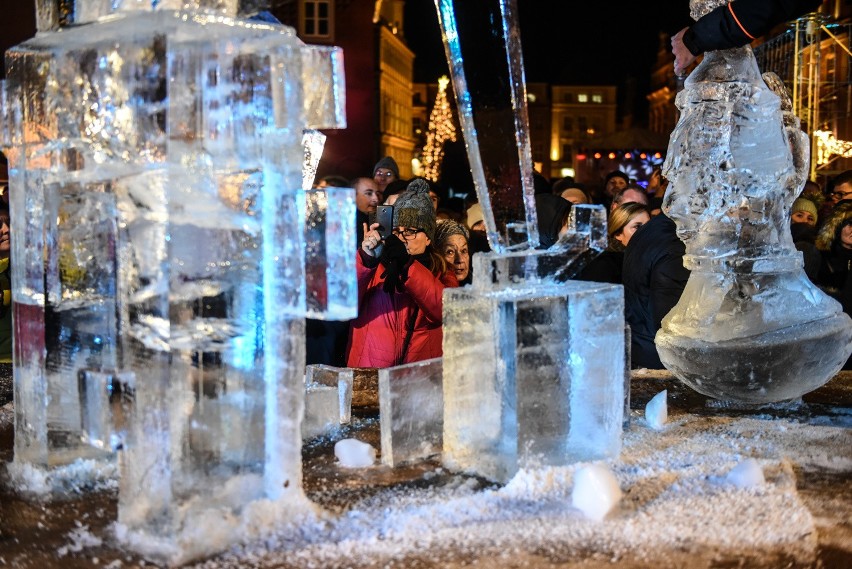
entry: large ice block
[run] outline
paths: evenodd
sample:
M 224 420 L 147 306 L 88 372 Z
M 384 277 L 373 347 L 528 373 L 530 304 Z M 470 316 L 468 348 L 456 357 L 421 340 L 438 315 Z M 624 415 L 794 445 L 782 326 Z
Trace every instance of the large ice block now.
M 453 81 L 460 121 L 468 152 L 473 179 L 484 216 L 490 245 L 495 252 L 534 247 L 538 245 L 538 229 L 533 194 L 533 165 L 530 148 L 526 93 L 515 0 L 488 0 L 476 2 L 447 0 L 435 0 L 443 36 L 446 54 Z
M 336 388 L 338 395 L 339 417 L 339 423 L 344 424 L 350 423 L 353 394 L 354 372 L 353 368 L 341 368 L 320 364 L 308 365 L 306 369 L 306 384 L 318 384 Z
M 663 364 L 687 384 L 703 394 L 725 400 L 764 403 L 795 398 L 824 384 L 840 369 L 852 351 L 852 322 L 837 303 L 810 282 L 802 267 L 802 255 L 794 247 L 789 229 L 791 204 L 804 183 L 808 172 L 808 142 L 779 79 L 762 79 L 750 46 L 708 53 L 687 79 L 683 91 L 676 96 L 681 118 L 672 134 L 663 174 L 672 182 L 663 203 L 687 249 L 683 264 L 692 272 L 679 302 L 663 320 L 655 341 Z M 719 2 L 693 0 L 693 16 L 699 17 Z
M 10 158 L 15 328 L 16 460 L 44 468 L 107 453 L 122 444 L 117 536 L 130 546 L 159 561 L 175 563 L 228 546 L 260 522 L 248 518 L 257 500 L 277 501 L 288 516 L 302 500 L 300 423 L 304 393 L 305 242 L 306 202 L 302 187 L 302 130 L 318 124 L 333 126 L 342 120 L 335 66 L 340 59 L 330 47 L 317 50 L 329 65 L 306 71 L 305 45 L 284 25 L 241 18 L 262 3 L 212 0 L 125 2 L 39 2 L 39 12 L 73 9 L 60 32 L 42 27 L 40 35 L 8 51 L 1 109 L 3 150 Z M 325 250 L 310 263 L 336 263 L 337 249 L 351 250 L 353 198 L 345 192 L 326 192 L 321 231 Z M 354 267 L 323 267 L 325 298 L 315 312 L 354 313 Z M 134 398 L 119 427 L 110 388 L 119 384 L 122 402 Z M 196 528 L 213 521 L 228 528 L 210 542 Z M 305 93 L 321 83 L 323 93 Z
M 501 482 L 509 479 L 518 469 L 613 457 L 619 454 L 624 406 L 625 348 L 623 287 L 609 284 L 571 281 L 559 284 L 519 286 L 502 290 L 446 289 L 444 293 L 444 463 L 451 468 L 472 472 Z
M 408 461 L 425 458 L 441 453 L 443 432 L 443 367 L 441 357 L 409 364 L 379 369 L 379 396 L 382 463 L 392 467 Z

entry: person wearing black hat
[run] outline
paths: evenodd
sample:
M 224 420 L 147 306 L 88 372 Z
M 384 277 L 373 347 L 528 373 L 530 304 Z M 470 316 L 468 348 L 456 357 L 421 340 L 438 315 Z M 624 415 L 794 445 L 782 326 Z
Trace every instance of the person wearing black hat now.
M 383 239 L 376 223 L 364 228 L 365 234 L 356 258 L 359 300 L 358 316 L 352 322 L 349 337 L 347 367 L 383 368 L 442 356 L 442 298 L 444 287 L 458 287 L 458 281 L 442 257 L 432 246 L 436 231 L 436 216 L 429 195 L 429 185 L 423 180 L 414 180 L 394 204 L 394 233 Z
M 390 183 L 400 179 L 399 169 L 395 160 L 389 156 L 385 156 L 376 163 L 373 169 L 372 176 L 378 187 L 379 193 L 379 203 L 383 202 L 385 189 Z

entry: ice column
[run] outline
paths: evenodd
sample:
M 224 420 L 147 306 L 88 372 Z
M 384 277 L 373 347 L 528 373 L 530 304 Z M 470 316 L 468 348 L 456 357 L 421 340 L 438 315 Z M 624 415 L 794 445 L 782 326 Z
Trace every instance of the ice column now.
M 272 499 L 283 518 L 294 514 L 302 502 L 299 421 L 303 406 L 305 286 L 306 197 L 302 189 L 303 129 L 343 127 L 342 54 L 337 48 L 305 46 L 288 27 L 247 18 L 262 3 L 214 0 L 87 1 L 38 1 L 40 34 L 7 52 L 7 80 L 2 90 L 2 148 L 10 155 L 15 319 L 16 461 L 44 468 L 109 453 L 99 433 L 107 430 L 110 399 L 102 390 L 111 387 L 132 398 L 120 457 L 119 538 L 151 557 L 173 564 L 242 539 L 241 528 L 254 527 L 250 504 Z M 312 262 L 334 264 L 334 259 L 351 256 L 353 195 L 328 193 L 311 203 L 323 219 L 323 250 Z M 323 297 L 311 305 L 312 314 L 351 313 L 354 270 L 349 280 L 321 277 Z M 322 266 L 324 276 L 338 268 Z
M 532 197 L 532 162 L 530 158 L 523 68 L 514 1 L 458 2 L 435 0 L 478 197 L 483 207 L 493 253 L 473 256 L 474 286 L 444 291 L 443 395 L 444 401 L 443 460 L 449 467 L 504 481 L 523 468 L 616 456 L 620 450 L 626 370 L 623 289 L 618 285 L 569 281 L 589 259 L 606 247 L 606 212 L 599 206 L 573 207 L 568 233 L 547 251 L 534 250 L 538 237 Z
M 680 301 L 665 318 L 655 340 L 664 365 L 687 384 L 703 394 L 724 400 L 763 403 L 795 398 L 824 384 L 840 369 L 852 350 L 852 322 L 836 302 L 811 283 L 803 271 L 801 254 L 793 246 L 789 228 L 789 208 L 805 181 L 808 168 L 808 143 L 779 80 L 772 80 L 773 90 L 762 80 L 750 46 L 706 53 L 701 64 L 690 75 L 676 101 L 682 115 L 672 135 L 663 174 L 672 182 L 663 205 L 687 247 L 684 263 L 692 272 Z M 721 3 L 692 1 L 692 14 L 695 19 Z

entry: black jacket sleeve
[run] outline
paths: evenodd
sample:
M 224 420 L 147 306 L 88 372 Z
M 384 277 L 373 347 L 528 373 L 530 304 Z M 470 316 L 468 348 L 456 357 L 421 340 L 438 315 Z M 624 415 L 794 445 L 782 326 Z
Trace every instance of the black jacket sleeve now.
M 686 31 L 682 41 L 692 54 L 697 56 L 706 51 L 725 49 L 746 45 L 755 38 L 763 35 L 776 25 L 799 17 L 804 14 L 816 10 L 822 0 L 738 0 L 719 7 L 702 17 Z

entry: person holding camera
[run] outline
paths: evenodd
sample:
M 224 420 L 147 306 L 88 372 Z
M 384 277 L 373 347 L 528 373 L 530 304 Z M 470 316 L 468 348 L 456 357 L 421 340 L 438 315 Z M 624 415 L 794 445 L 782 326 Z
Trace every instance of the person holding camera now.
M 436 219 L 429 193 L 429 185 L 423 180 L 419 179 L 412 182 L 394 204 L 392 231 L 376 223 L 364 227 L 364 238 L 356 257 L 359 301 L 359 313 L 350 328 L 347 367 L 383 368 L 442 356 L 442 297 L 444 288 L 459 286 L 453 271 L 449 270 L 444 259 L 431 245 L 435 237 Z

